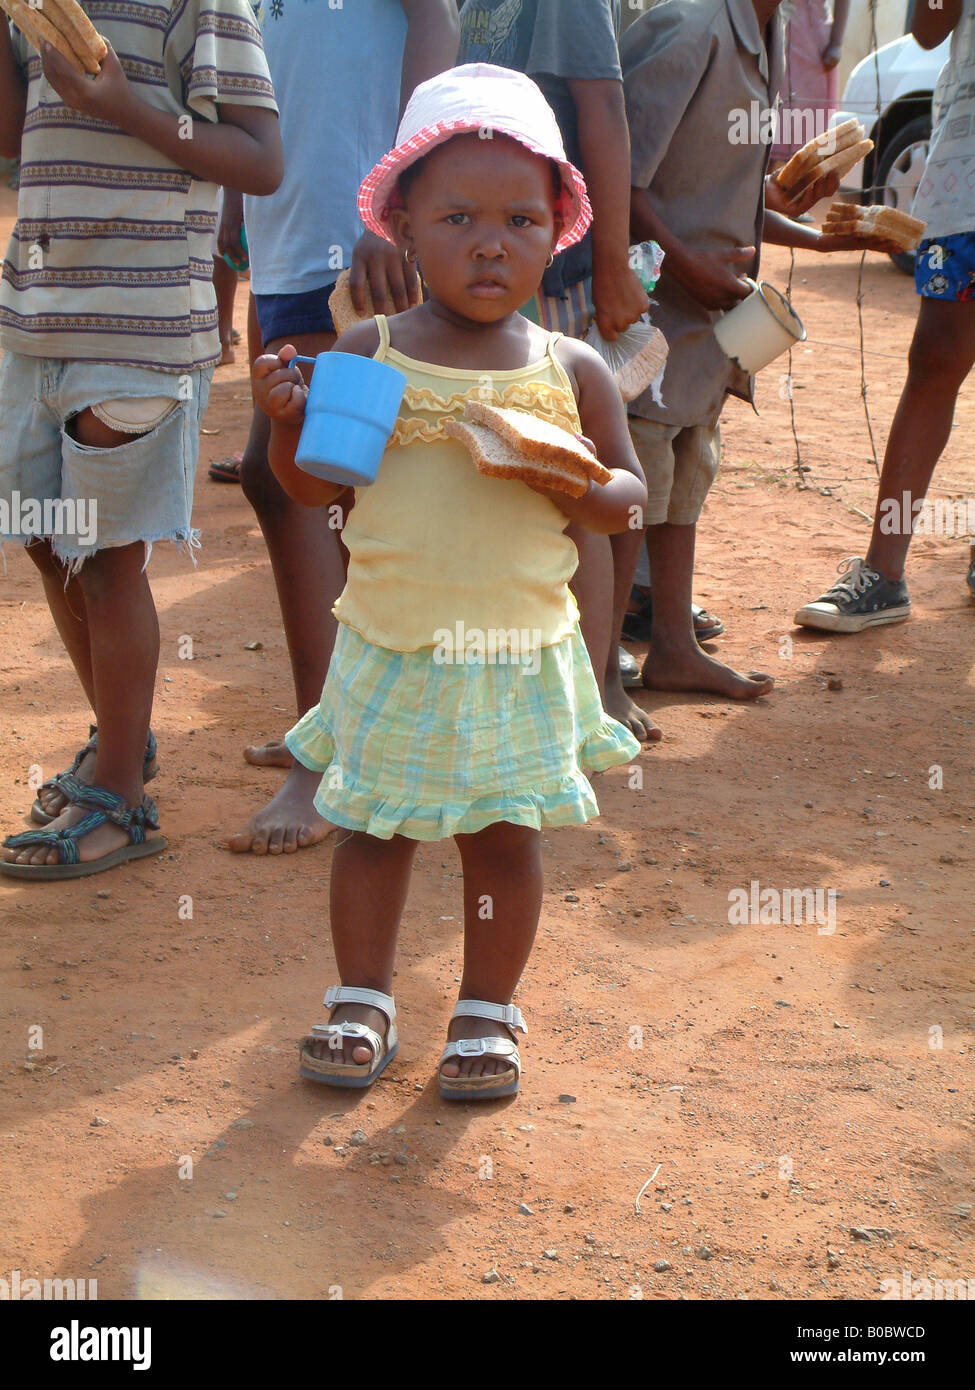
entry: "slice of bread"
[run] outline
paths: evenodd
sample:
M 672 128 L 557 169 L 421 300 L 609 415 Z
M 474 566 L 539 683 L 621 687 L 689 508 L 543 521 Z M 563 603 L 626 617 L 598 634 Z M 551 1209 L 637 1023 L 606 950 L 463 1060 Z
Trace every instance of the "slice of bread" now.
M 907 252 L 915 250 L 922 237 L 926 223 L 896 209 L 880 204 L 865 206 L 849 204 L 839 200 L 831 205 L 822 228 L 827 233 L 857 236 L 895 243 Z
M 813 182 L 833 172 L 837 172 L 842 177 L 873 150 L 875 144 L 870 138 L 866 138 L 848 146 L 820 162 L 816 167 L 811 176 L 800 182 L 799 186 L 793 190 L 793 196 L 797 197 Z
M 355 308 L 351 296 L 350 283 L 351 273 L 348 268 L 340 273 L 328 301 L 328 308 L 332 316 L 336 332 L 340 334 L 361 320 L 374 317 L 375 310 L 367 278 L 365 285 L 366 309 L 361 316 Z
M 822 161 L 863 140 L 865 131 L 860 122 L 854 117 L 806 142 L 777 173 L 776 180 L 784 189 L 791 190 L 801 183 L 809 183 L 810 175 Z
M 517 481 L 566 493 L 575 498 L 584 496 L 588 488 L 589 477 L 573 464 L 555 463 L 550 460 L 532 460 L 527 458 L 486 425 L 448 418 L 444 425 L 445 433 L 463 444 L 470 452 L 479 471 L 488 476 Z
M 666 361 L 668 354 L 668 345 L 662 332 L 654 327 L 653 335 L 647 344 L 631 358 L 627 360 L 613 373 L 624 402 L 633 400 L 649 387 L 658 376 Z
M 107 51 L 107 45 L 76 0 L 42 0 L 45 15 L 67 40 L 75 55 L 82 63 L 88 73 L 93 75 L 98 73 L 101 62 Z
M 69 42 L 40 9 L 30 6 L 23 0 L 0 0 L 0 7 L 10 18 L 35 50 L 40 54 L 43 42 L 47 42 L 78 72 L 84 74 L 87 70 L 81 59 L 76 55 Z
M 546 463 L 558 467 L 573 466 L 587 478 L 601 485 L 610 481 L 612 475 L 574 435 L 526 411 L 496 407 L 474 400 L 467 400 L 466 405 L 467 415 L 475 423 L 489 427 L 514 451 L 530 464 Z

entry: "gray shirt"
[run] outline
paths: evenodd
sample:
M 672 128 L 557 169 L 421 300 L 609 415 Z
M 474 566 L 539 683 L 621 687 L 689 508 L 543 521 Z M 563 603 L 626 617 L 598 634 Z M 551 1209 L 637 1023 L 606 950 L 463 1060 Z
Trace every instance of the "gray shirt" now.
M 761 244 L 764 209 L 764 178 L 770 153 L 768 109 L 774 105 L 784 70 L 783 23 L 777 11 L 769 25 L 769 51 L 750 0 L 663 0 L 626 30 L 620 46 L 631 141 L 633 186 L 647 189 L 655 212 L 679 240 L 693 251 L 716 251 Z M 679 426 L 715 425 L 728 390 L 751 400 L 750 379 L 726 357 L 711 331 L 718 314 L 696 303 L 668 273 L 665 259 L 650 318 L 668 339 L 669 355 L 662 385 L 663 408 L 655 404 L 649 390 L 629 405 L 630 414 Z M 757 274 L 758 252 L 751 265 L 736 264 L 737 273 Z

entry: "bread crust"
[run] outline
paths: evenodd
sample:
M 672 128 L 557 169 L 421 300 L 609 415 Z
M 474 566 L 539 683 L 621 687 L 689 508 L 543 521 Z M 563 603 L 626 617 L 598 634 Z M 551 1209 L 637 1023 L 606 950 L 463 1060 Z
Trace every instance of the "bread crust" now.
M 107 45 L 76 0 L 42 0 L 45 13 L 51 22 L 64 36 L 75 55 L 82 63 L 90 75 L 97 74 L 107 51 Z
M 467 415 L 473 422 L 489 427 L 516 453 L 530 464 L 549 463 L 558 466 L 569 466 L 581 471 L 585 477 L 601 485 L 610 481 L 612 475 L 574 435 L 528 412 L 496 407 L 474 400 L 466 402 Z
M 827 234 L 854 235 L 879 241 L 894 242 L 906 252 L 915 250 L 924 232 L 925 223 L 897 209 L 881 204 L 864 205 L 850 204 L 838 200 L 831 205 L 822 228 Z
M 549 460 L 529 460 L 486 425 L 449 418 L 444 425 L 445 433 L 463 444 L 470 452 L 479 471 L 488 476 L 520 481 L 527 484 L 563 492 L 575 498 L 584 496 L 588 488 L 589 478 L 570 464 L 553 462 Z
M 351 298 L 350 283 L 351 273 L 350 269 L 345 269 L 339 275 L 328 301 L 328 308 L 334 322 L 336 331 L 339 335 L 363 319 L 375 317 L 375 310 L 368 281 L 365 283 L 366 311 L 361 315 L 356 311 Z
M 659 374 L 666 361 L 668 354 L 668 345 L 662 332 L 655 328 L 653 337 L 640 351 L 624 363 L 614 374 L 619 389 L 624 402 L 632 401 L 651 385 Z
M 852 118 L 839 126 L 816 137 L 805 144 L 776 174 L 776 182 L 795 198 L 811 183 L 837 169 L 843 175 L 873 148 L 873 142 L 866 138 L 864 128 L 856 118 Z M 851 153 L 860 148 L 858 155 Z
M 60 30 L 38 9 L 30 6 L 23 0 L 0 0 L 0 7 L 9 17 L 35 50 L 40 54 L 43 42 L 48 42 L 78 73 L 85 74 L 86 68 Z

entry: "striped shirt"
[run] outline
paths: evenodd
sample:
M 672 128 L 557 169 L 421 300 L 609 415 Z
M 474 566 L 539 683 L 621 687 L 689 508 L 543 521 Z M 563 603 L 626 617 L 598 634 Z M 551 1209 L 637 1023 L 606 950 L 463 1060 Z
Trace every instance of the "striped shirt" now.
M 28 80 L 17 218 L 4 262 L 0 298 L 0 347 L 27 355 L 144 366 L 174 373 L 215 363 L 221 354 L 212 276 L 212 241 L 217 219 L 218 186 L 195 177 L 145 143 L 65 105 L 44 77 L 39 57 L 13 26 L 13 51 Z M 140 99 L 174 115 L 217 121 L 219 103 L 277 109 L 260 36 L 247 0 L 81 0 L 97 30 L 110 42 Z

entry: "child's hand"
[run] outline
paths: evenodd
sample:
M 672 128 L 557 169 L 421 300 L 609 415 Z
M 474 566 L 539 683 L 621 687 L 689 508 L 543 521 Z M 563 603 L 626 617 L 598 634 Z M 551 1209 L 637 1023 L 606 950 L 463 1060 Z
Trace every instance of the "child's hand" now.
M 298 428 L 303 422 L 308 391 L 297 368 L 290 364 L 298 352 L 290 343 L 282 347 L 278 356 L 267 354 L 258 357 L 253 364 L 251 374 L 255 403 L 272 419 Z
M 814 248 L 819 252 L 828 253 L 843 251 L 873 251 L 878 253 L 891 255 L 901 253 L 904 249 L 898 244 L 870 235 L 860 235 L 831 233 L 822 231 Z
M 407 261 L 401 251 L 391 243 L 369 231 L 364 231 L 354 247 L 350 272 L 349 288 L 354 309 L 361 316 L 367 313 L 366 286 L 371 294 L 375 312 L 379 314 L 400 313 L 421 303 L 420 283 L 415 263 Z
M 66 105 L 125 130 L 127 116 L 136 98 L 114 50 L 110 44 L 97 74 L 92 76 L 78 72 L 46 41 L 42 47 L 41 60 L 45 77 Z
M 765 181 L 765 207 L 792 219 L 800 217 L 819 201 L 832 197 L 837 193 L 840 183 L 840 174 L 834 171 L 824 177 L 812 182 L 796 199 L 779 185 L 774 176 L 768 176 Z
M 709 253 L 687 253 L 679 274 L 679 279 L 689 294 L 706 308 L 713 310 L 729 310 L 752 292 L 752 286 L 737 276 L 731 267 L 737 263 L 751 263 L 755 255 L 755 247 L 737 247 L 732 250 Z

